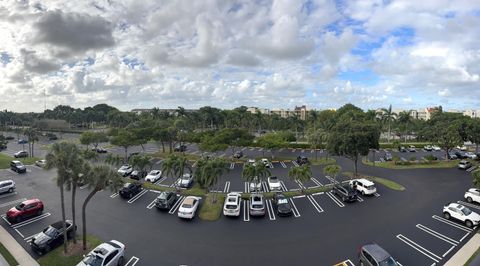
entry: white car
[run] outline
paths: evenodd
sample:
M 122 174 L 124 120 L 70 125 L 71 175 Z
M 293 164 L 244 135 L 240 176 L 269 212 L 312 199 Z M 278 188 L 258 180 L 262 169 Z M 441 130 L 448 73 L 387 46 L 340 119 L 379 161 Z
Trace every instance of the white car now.
M 473 160 L 477 159 L 477 155 L 475 153 L 471 152 L 467 152 L 466 151 L 465 156 L 471 159 L 475 159 Z
M 468 169 L 472 166 L 470 162 L 465 160 L 461 160 L 458 164 L 458 169 L 464 170 Z
M 463 145 L 462 146 L 458 146 L 455 148 L 462 151 L 466 151 L 467 149 L 467 147 Z
M 40 160 L 35 161 L 35 165 L 42 168 L 46 166 L 46 160 L 44 159 Z
M 153 183 L 160 179 L 162 174 L 163 173 L 159 170 L 153 170 L 149 172 L 149 174 L 145 177 L 145 181 Z
M 0 193 L 13 193 L 15 191 L 16 185 L 14 181 L 12 180 L 7 180 L 3 181 L 0 181 Z
M 193 175 L 186 173 L 187 174 L 183 174 L 183 176 L 175 182 L 178 187 L 184 188 L 188 188 L 192 186 L 193 184 Z
M 256 165 L 255 159 L 248 159 L 247 163 L 254 166 Z
M 480 215 L 477 213 L 472 211 L 466 207 L 460 204 L 455 203 L 451 203 L 448 205 L 444 206 L 443 211 L 444 216 L 447 220 L 452 218 L 459 221 L 463 222 L 467 227 L 472 227 L 478 225 L 480 222 Z
M 466 201 L 470 203 L 475 202 L 480 204 L 480 189 L 476 188 L 470 188 L 466 193 L 465 191 L 464 197 L 466 200 Z
M 98 246 L 93 250 L 86 255 L 81 262 L 76 265 L 78 266 L 115 266 L 124 264 L 124 259 L 125 245 L 120 242 L 115 240 L 111 240 L 111 241 L 103 243 Z
M 262 158 L 261 161 L 265 166 L 266 168 L 270 168 L 271 166 L 271 165 L 268 159 L 264 158 Z
M 276 176 L 272 176 L 268 178 L 268 185 L 270 190 L 273 191 L 282 191 L 282 189 L 280 181 Z
M 129 176 L 133 171 L 133 167 L 131 165 L 125 164 L 121 166 L 117 172 L 123 176 L 124 177 Z
M 249 184 L 250 192 L 258 192 L 262 190 L 262 184 L 258 178 L 256 176 Z
M 433 145 L 432 148 L 434 151 L 441 151 L 441 148 L 439 146 L 435 145 Z
M 241 196 L 240 193 L 236 192 L 232 192 L 226 195 L 228 196 L 225 199 L 223 210 L 223 214 L 226 216 L 239 216 L 240 214 L 240 204 L 241 206 L 240 200 Z
M 177 214 L 179 218 L 189 219 L 193 219 L 198 208 L 201 197 L 189 196 L 187 196 L 182 202 L 178 210 Z
M 377 192 L 377 190 L 374 183 L 372 181 L 365 179 L 361 178 L 363 179 L 355 179 L 350 181 L 349 184 L 353 189 L 355 189 L 363 195 L 371 195 Z

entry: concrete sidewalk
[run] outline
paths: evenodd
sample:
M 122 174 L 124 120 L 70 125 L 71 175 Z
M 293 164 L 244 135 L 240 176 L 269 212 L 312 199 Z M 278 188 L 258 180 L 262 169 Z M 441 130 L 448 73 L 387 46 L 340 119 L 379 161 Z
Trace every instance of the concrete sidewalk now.
M 18 262 L 20 266 L 40 266 L 15 239 L 1 226 L 0 227 L 0 241 Z
M 480 233 L 476 233 L 455 255 L 447 262 L 443 265 L 446 266 L 460 266 L 465 264 L 469 259 L 477 250 L 480 246 Z

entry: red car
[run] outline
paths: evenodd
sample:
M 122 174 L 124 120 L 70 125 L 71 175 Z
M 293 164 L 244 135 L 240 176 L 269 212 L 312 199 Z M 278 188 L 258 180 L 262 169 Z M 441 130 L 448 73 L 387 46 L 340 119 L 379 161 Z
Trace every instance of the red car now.
M 6 216 L 7 220 L 12 223 L 17 223 L 27 218 L 40 215 L 42 214 L 44 207 L 44 206 L 43 202 L 38 199 L 31 199 L 22 202 L 16 206 L 7 211 Z

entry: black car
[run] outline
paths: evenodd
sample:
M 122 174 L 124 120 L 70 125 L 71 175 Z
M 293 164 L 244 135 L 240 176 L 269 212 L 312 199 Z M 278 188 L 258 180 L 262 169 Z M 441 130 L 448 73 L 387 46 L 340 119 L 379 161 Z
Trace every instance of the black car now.
M 53 141 L 53 140 L 57 140 L 58 138 L 55 134 L 51 133 L 49 133 L 45 136 L 47 136 L 48 140 Z
M 11 161 L 10 163 L 10 167 L 12 171 L 14 171 L 18 173 L 26 173 L 26 167 L 19 161 Z
M 334 194 L 341 198 L 343 202 L 352 202 L 357 200 L 357 194 L 355 190 L 351 187 L 347 185 L 345 185 L 335 184 L 332 190 Z
M 293 213 L 292 207 L 289 202 L 287 198 L 283 194 L 279 193 L 275 193 L 273 197 L 273 202 L 276 207 L 277 211 L 277 214 L 280 216 L 291 216 Z
M 177 145 L 176 147 L 175 145 L 174 151 L 177 152 L 183 152 L 187 150 L 187 146 L 185 145 Z
M 239 158 L 243 157 L 243 152 L 242 151 L 238 151 L 234 153 L 233 158 L 239 159 Z
M 15 138 L 12 136 L 6 136 L 5 139 L 8 140 L 12 140 Z
M 176 202 L 178 198 L 177 194 L 173 192 L 169 191 L 164 191 L 160 193 L 160 195 L 156 198 L 155 203 L 155 207 L 160 210 L 170 210 Z
M 306 164 L 310 163 L 309 162 L 308 158 L 305 156 L 297 156 L 296 160 L 297 164 L 301 165 Z
M 147 172 L 145 171 L 141 171 L 135 170 L 130 174 L 130 178 L 132 179 L 139 180 L 145 178 L 145 177 L 147 174 Z
M 26 144 L 29 142 L 27 140 L 23 139 L 19 139 L 18 142 L 18 144 Z
M 0 151 L 6 149 L 7 149 L 7 147 L 6 143 L 2 143 L 4 142 L 0 143 Z
M 455 151 L 455 153 L 454 153 L 457 157 L 459 159 L 466 159 L 469 157 L 464 153 L 466 152 L 460 151 Z
M 393 157 L 391 153 L 390 152 L 386 152 L 384 156 L 384 160 L 386 161 L 390 161 L 393 160 Z
M 63 226 L 63 222 L 59 221 L 51 225 L 46 228 L 41 232 L 32 237 L 30 244 L 32 249 L 33 250 L 41 255 L 47 253 L 56 247 L 61 245 L 64 243 Z M 73 222 L 69 220 L 65 220 L 66 224 L 67 237 L 70 239 L 73 235 Z
M 142 184 L 139 182 L 134 182 L 130 183 L 128 182 L 124 184 L 123 188 L 119 191 L 119 195 L 123 198 L 127 198 L 129 199 L 133 197 L 135 195 L 139 193 L 142 189 Z

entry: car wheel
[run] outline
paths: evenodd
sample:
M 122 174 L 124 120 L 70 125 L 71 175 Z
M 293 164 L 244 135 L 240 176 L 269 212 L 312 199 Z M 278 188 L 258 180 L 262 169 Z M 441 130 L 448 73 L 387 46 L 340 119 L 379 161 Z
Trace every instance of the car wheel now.
M 467 227 L 472 228 L 473 227 L 473 223 L 469 220 L 466 220 L 465 223 Z
M 11 187 L 8 191 L 9 193 L 13 193 L 14 189 L 12 188 Z
M 444 218 L 449 219 L 450 219 L 450 214 L 447 212 L 444 213 Z
M 37 216 L 42 214 L 43 210 L 44 209 L 41 209 L 37 211 Z
M 45 254 L 51 251 L 51 247 L 47 245 L 45 248 L 44 252 L 42 253 Z
M 473 201 L 471 197 L 467 197 L 467 201 L 468 203 L 472 203 Z
M 120 266 L 124 264 L 124 257 L 123 256 L 119 258 L 118 263 L 117 265 Z
M 360 266 L 364 266 L 364 265 L 363 261 L 361 261 L 359 262 Z
M 22 217 L 20 215 L 16 217 L 14 221 L 16 223 L 18 223 L 22 221 Z
M 131 192 L 129 195 L 129 198 L 132 198 L 133 194 Z
M 365 192 L 363 191 L 361 191 L 362 196 L 366 195 L 365 194 Z

